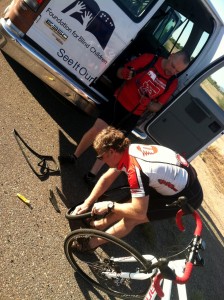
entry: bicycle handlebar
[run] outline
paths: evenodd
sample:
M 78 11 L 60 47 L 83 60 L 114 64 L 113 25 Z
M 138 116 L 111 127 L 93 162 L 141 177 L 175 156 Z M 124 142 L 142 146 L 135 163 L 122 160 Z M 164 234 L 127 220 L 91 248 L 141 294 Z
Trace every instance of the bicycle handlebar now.
M 196 226 L 194 234 L 196 236 L 200 236 L 202 231 L 202 222 L 200 216 L 197 211 L 193 211 L 192 214 L 196 222 Z M 184 211 L 181 209 L 177 212 L 176 217 L 176 222 L 177 226 L 180 231 L 184 231 L 185 229 L 182 222 L 182 216 L 184 215 Z
M 175 278 L 174 281 L 178 284 L 182 284 L 186 283 L 189 279 L 191 275 L 193 269 L 194 263 L 194 254 L 195 256 L 196 252 L 198 249 L 196 246 L 197 242 L 200 238 L 202 230 L 202 222 L 199 214 L 197 211 L 193 211 L 192 214 L 196 222 L 196 227 L 194 233 L 193 245 L 190 252 L 189 253 L 188 260 L 186 263 L 184 274 L 181 277 L 174 274 Z M 161 298 L 165 295 L 164 294 L 160 285 L 160 282 L 164 277 L 162 273 L 160 273 L 155 277 L 154 282 L 154 286 L 157 293 L 160 298 Z M 177 212 L 176 217 L 176 223 L 179 230 L 184 231 L 185 229 L 182 222 L 182 216 L 184 215 L 184 211 L 181 209 Z

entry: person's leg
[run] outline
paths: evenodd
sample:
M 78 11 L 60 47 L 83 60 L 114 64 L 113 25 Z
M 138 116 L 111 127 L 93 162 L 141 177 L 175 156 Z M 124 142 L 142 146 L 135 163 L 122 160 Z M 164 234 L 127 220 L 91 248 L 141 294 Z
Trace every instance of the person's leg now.
M 70 163 L 76 163 L 76 161 L 92 144 L 96 136 L 100 131 L 108 126 L 108 124 L 103 120 L 99 118 L 98 118 L 92 127 L 85 133 L 76 149 L 74 154 L 64 155 L 57 156 L 61 164 Z
M 91 221 L 90 224 L 92 227 L 97 229 L 103 231 L 108 228 L 112 225 L 120 220 L 120 218 L 117 214 L 113 213 L 110 214 L 103 218 L 99 220 Z
M 139 118 L 140 117 L 132 114 L 123 122 L 121 121 L 130 113 L 124 109 L 119 102 L 117 102 L 115 107 L 114 114 L 114 118 L 111 124 L 111 126 L 113 126 L 123 131 L 127 134 L 131 132 L 131 131 L 135 126 Z M 98 160 L 97 159 L 91 169 L 85 177 L 86 182 L 90 182 L 95 180 L 95 177 L 98 173 L 104 164 L 102 161 Z M 106 121 L 108 118 L 107 116 Z
M 149 222 L 148 218 L 146 216 L 144 220 L 137 220 L 133 219 L 123 218 L 119 221 L 106 230 L 106 234 L 107 233 L 116 237 L 121 238 L 125 236 L 132 231 L 134 227 L 140 224 Z M 100 238 L 95 239 L 95 238 L 90 240 L 89 245 L 91 249 L 95 248 L 102 244 L 106 242 L 105 240 L 101 240 Z
M 96 160 L 90 171 L 90 173 L 94 174 L 96 176 L 104 164 L 105 163 L 101 160 L 97 159 Z
M 104 121 L 102 119 L 98 118 L 92 127 L 85 133 L 80 142 L 78 146 L 75 151 L 74 155 L 78 158 L 91 146 L 96 136 L 100 131 L 108 126 L 108 124 Z
M 111 124 L 113 120 L 113 116 L 114 106 L 115 99 L 112 99 L 112 100 L 106 103 L 102 104 L 100 111 L 100 114 L 98 118 L 92 127 L 85 133 L 76 149 L 74 154 L 64 155 L 57 156 L 61 164 L 68 163 L 76 163 L 77 159 L 78 158 L 91 146 L 95 137 L 100 131 L 108 126 L 108 124 Z

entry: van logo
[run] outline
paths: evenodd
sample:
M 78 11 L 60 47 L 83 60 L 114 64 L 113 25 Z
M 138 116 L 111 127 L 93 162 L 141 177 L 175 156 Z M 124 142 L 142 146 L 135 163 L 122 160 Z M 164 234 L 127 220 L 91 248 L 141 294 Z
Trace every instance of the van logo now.
M 107 12 L 101 11 L 97 3 L 93 0 L 76 0 L 68 6 L 62 10 L 62 13 L 69 13 L 70 16 L 78 21 L 84 26 L 86 31 L 88 31 L 94 35 L 103 49 L 106 47 L 115 28 L 114 22 L 110 16 Z
M 64 40 L 67 40 L 68 36 L 59 28 L 50 20 L 48 18 L 45 22 L 48 27 L 60 37 Z

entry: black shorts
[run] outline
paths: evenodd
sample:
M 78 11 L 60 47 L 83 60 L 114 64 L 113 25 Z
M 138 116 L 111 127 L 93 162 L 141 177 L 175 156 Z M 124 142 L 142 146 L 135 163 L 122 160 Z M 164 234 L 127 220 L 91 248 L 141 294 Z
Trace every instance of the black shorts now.
M 192 166 L 190 166 L 190 174 L 189 183 L 187 187 L 181 192 L 175 195 L 171 196 L 164 196 L 158 193 L 154 189 L 150 190 L 149 195 L 150 195 L 149 204 L 147 215 L 150 221 L 165 219 L 175 217 L 177 212 L 181 208 L 177 207 L 167 207 L 166 204 L 170 204 L 177 200 L 180 196 L 184 196 L 188 198 L 188 203 L 195 209 L 199 208 L 203 200 L 203 191 L 200 183 L 197 177 L 196 172 Z
M 100 114 L 98 118 L 102 119 L 104 121 L 109 125 L 113 126 L 116 128 L 126 132 L 127 134 L 131 132 L 135 127 L 140 117 L 140 116 L 133 114 L 125 109 L 115 97 L 114 97 L 108 102 L 103 104 L 100 108 Z

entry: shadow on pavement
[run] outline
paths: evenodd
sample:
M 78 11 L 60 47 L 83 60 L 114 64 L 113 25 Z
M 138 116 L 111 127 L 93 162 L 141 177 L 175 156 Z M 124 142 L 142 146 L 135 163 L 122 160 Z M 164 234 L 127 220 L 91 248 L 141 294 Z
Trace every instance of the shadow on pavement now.
M 79 286 L 80 290 L 82 290 L 83 296 L 84 296 L 86 300 L 90 300 L 92 299 L 92 295 L 90 294 L 94 294 L 99 300 L 103 300 L 106 298 L 99 293 L 97 289 L 96 289 L 88 283 L 87 283 L 83 280 L 82 276 L 77 273 L 74 273 L 74 277 L 76 281 Z M 107 295 L 107 299 L 113 300 L 117 299 L 116 298 L 110 295 Z

